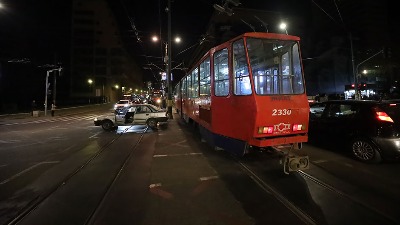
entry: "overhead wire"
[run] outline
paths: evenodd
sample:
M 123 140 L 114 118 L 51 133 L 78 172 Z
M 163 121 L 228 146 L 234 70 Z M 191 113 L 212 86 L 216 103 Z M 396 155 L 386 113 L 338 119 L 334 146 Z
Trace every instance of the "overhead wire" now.
M 130 25 L 133 31 L 138 44 L 139 44 L 140 48 L 140 49 L 144 54 L 146 62 L 146 64 L 152 64 L 152 63 L 149 59 L 148 55 L 143 44 L 143 42 L 140 37 L 139 32 L 139 31 L 136 26 L 133 19 L 133 15 L 132 17 L 130 16 L 128 11 L 124 2 L 124 0 L 120 0 L 120 2 L 128 19 L 130 23 Z M 150 67 L 145 69 L 149 69 L 151 73 L 156 81 L 160 81 L 160 78 L 157 76 L 156 75 L 154 70 Z

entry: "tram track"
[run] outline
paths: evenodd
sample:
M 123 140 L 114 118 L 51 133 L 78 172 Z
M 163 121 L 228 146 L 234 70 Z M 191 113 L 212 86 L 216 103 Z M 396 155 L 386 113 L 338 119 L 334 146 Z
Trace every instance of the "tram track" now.
M 302 221 L 306 224 L 320 224 L 317 219 L 313 218 L 314 217 L 305 211 L 299 204 L 285 196 L 285 193 L 280 190 L 279 186 L 276 186 L 271 180 L 263 178 L 264 175 L 258 175 L 255 168 L 252 169 L 250 165 L 247 165 L 247 162 L 234 157 L 233 157 L 235 161 L 239 166 L 244 173 L 248 175 L 261 189 L 271 195 L 280 202 L 296 216 Z M 358 206 L 363 209 L 364 209 L 365 213 L 372 212 L 380 218 L 386 222 L 383 224 L 397 224 L 396 219 L 384 212 L 376 208 L 372 205 L 359 199 L 355 198 L 350 195 L 312 175 L 311 174 L 301 170 L 293 171 L 289 176 L 295 177 L 296 174 L 300 176 L 306 180 L 310 181 L 321 188 L 327 191 L 336 198 L 340 198 L 344 201 Z M 312 162 L 309 163 L 313 164 Z
M 236 160 L 240 167 L 261 189 L 272 195 L 294 214 L 306 224 L 310 225 L 314 225 L 318 224 L 312 217 L 305 212 L 299 207 L 297 206 L 282 194 L 278 191 L 271 185 L 270 185 L 259 176 L 247 166 L 243 163 L 238 160 Z
M 57 183 L 53 185 L 47 192 L 40 195 L 34 198 L 12 218 L 5 224 L 11 225 L 18 224 L 22 221 L 43 203 L 57 193 L 57 191 L 67 184 L 85 169 L 87 169 L 90 165 L 90 163 L 94 161 L 109 150 L 111 145 L 113 145 L 124 134 L 128 131 L 130 127 L 127 127 L 123 132 L 119 133 L 117 137 L 113 138 L 102 145 L 100 149 L 83 163 L 80 165 L 73 171 L 67 175 Z M 126 166 L 131 158 L 133 153 L 141 142 L 145 134 L 149 128 L 147 126 L 144 131 L 140 133 L 133 146 L 131 146 L 128 153 L 121 162 L 122 162 L 118 167 L 117 173 L 115 173 L 106 187 L 104 192 L 100 198 L 98 204 L 88 216 L 84 224 L 92 224 L 96 216 L 104 201 L 107 197 Z
M 303 177 L 313 182 L 326 189 L 340 197 L 351 201 L 357 204 L 362 207 L 374 212 L 379 215 L 393 222 L 394 223 L 396 223 L 396 219 L 389 215 L 374 207 L 367 203 L 354 198 L 338 189 L 326 183 L 312 175 L 300 170 L 301 171 L 297 171 L 298 174 Z

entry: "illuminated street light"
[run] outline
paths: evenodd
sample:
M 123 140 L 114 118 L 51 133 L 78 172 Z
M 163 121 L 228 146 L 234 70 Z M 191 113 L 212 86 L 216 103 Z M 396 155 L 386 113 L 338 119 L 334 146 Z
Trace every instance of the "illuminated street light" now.
M 167 94 L 167 110 L 169 118 L 173 119 L 172 114 L 172 89 L 171 62 L 172 62 L 171 57 L 171 41 L 172 43 L 171 36 L 171 17 L 170 8 L 171 10 L 170 0 L 168 2 L 168 6 L 167 10 L 168 14 L 168 42 L 162 42 L 165 46 L 165 51 L 164 62 L 166 66 L 166 70 L 165 71 L 167 84 L 166 86 L 168 91 Z M 156 42 L 160 41 L 159 37 L 154 35 L 153 37 L 152 35 L 152 42 Z M 175 37 L 174 40 L 175 43 L 179 43 L 182 41 L 180 37 Z M 163 72 L 159 74 L 163 75 Z
M 287 27 L 286 23 L 282 22 L 279 27 L 280 27 L 281 30 L 285 30 L 286 36 L 287 34 L 288 36 Z

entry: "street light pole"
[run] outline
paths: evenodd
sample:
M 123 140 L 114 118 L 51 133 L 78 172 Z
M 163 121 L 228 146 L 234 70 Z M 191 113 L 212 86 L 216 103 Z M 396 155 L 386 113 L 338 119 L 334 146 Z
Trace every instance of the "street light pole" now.
M 47 115 L 47 111 L 48 95 L 48 91 L 50 84 L 48 80 L 49 78 L 50 72 L 52 72 L 58 70 L 59 72 L 60 73 L 62 69 L 61 67 L 57 69 L 55 69 L 47 70 L 46 75 L 45 92 L 45 101 L 44 105 L 45 109 L 44 108 L 45 116 Z M 55 93 L 56 95 L 55 90 L 56 80 L 54 79 L 53 101 L 54 101 L 53 103 L 55 104 Z
M 49 73 L 53 71 L 54 70 L 48 70 L 46 74 L 45 92 L 45 101 L 44 105 L 45 109 L 44 108 L 45 117 L 47 114 L 47 108 L 48 92 L 49 84 L 48 80 L 49 76 Z
M 358 86 L 357 69 L 356 71 L 354 65 L 355 59 L 354 61 L 353 45 L 352 36 L 350 32 L 349 33 L 351 56 L 352 67 L 354 80 L 354 87 L 355 93 L 354 98 L 355 100 L 359 100 L 360 98 L 358 91 Z
M 173 118 L 172 113 L 172 94 L 171 75 L 171 30 L 171 0 L 168 0 L 168 40 L 167 49 L 168 53 L 167 64 L 167 85 L 168 89 L 167 98 L 167 111 L 169 119 L 171 119 Z

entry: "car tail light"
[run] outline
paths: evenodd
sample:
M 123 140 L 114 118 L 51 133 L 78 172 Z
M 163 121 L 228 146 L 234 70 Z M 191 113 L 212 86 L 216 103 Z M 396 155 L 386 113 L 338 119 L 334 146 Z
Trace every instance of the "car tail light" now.
M 376 111 L 375 114 L 376 112 L 376 116 L 378 120 L 383 121 L 392 122 L 393 124 L 393 121 L 391 117 L 385 112 L 381 111 Z

